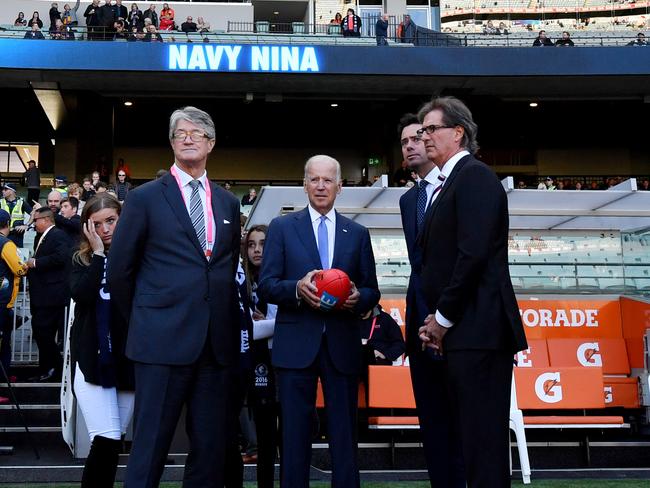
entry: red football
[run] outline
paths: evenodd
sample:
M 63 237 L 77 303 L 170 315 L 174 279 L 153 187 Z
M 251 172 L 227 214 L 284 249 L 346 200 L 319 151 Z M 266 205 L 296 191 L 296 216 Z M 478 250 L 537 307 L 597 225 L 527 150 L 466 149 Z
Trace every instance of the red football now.
M 344 271 L 337 269 L 330 269 L 318 272 L 314 275 L 313 282 L 318 290 L 316 293 L 321 299 L 320 304 L 320 310 L 340 309 L 350 295 L 351 285 L 350 279 Z

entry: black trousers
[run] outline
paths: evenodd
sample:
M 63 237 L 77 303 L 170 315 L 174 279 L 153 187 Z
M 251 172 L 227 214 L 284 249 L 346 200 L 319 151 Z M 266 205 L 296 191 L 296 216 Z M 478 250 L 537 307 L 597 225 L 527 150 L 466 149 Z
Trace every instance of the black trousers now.
M 253 417 L 255 422 L 258 445 L 257 476 L 257 484 L 258 488 L 274 488 L 275 466 L 280 439 L 279 426 L 278 424 L 280 412 L 279 405 L 276 401 L 269 401 L 265 403 L 257 403 L 253 405 Z
M 357 422 L 358 376 L 339 372 L 331 361 L 326 335 L 324 333 L 319 352 L 313 364 L 303 369 L 293 369 L 277 368 L 280 401 L 282 412 L 282 446 L 283 450 L 281 480 L 281 488 L 309 488 L 312 430 L 316 399 L 317 381 L 320 376 L 324 394 L 330 452 L 332 461 L 332 488 L 359 488 L 359 475 L 357 459 Z
M 233 418 L 230 412 L 235 366 L 223 366 L 216 362 L 207 342 L 206 347 L 196 363 L 186 366 L 178 366 L 135 363 L 135 378 L 136 382 L 133 444 L 127 468 L 125 488 L 158 488 L 168 451 L 184 404 L 187 408 L 186 425 L 190 446 L 185 469 L 183 483 L 183 488 L 224 488 L 225 455 L 228 433 L 228 422 Z
M 39 351 L 39 368 L 41 374 L 45 374 L 53 369 L 57 372 L 61 371 L 62 367 L 62 357 L 56 342 L 56 333 L 63 327 L 65 318 L 65 307 L 37 307 L 31 306 L 31 321 L 33 336 Z
M 38 202 L 40 197 L 40 189 L 28 189 L 27 194 L 27 202 L 30 206 L 34 206 L 34 202 Z
M 466 486 L 460 439 L 456 424 L 448 420 L 454 416 L 450 405 L 447 381 L 447 361 L 433 358 L 427 351 L 414 351 L 409 354 L 410 371 L 420 426 L 420 431 L 427 468 L 432 488 L 465 488 Z
M 469 488 L 501 488 L 510 487 L 509 461 L 510 449 L 509 418 L 510 395 L 513 364 L 513 356 L 512 352 L 481 350 L 447 351 L 449 389 L 452 409 L 457 414 L 466 474 Z

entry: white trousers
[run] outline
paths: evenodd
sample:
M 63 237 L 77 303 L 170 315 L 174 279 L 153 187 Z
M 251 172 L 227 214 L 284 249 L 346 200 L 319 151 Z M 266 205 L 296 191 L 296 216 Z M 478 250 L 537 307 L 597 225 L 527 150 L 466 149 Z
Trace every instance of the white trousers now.
M 133 414 L 135 397 L 133 392 L 118 392 L 115 387 L 107 388 L 86 382 L 83 374 L 77 363 L 75 367 L 74 392 L 83 415 L 89 434 L 91 443 L 96 435 L 120 441 L 121 435 L 125 433 Z

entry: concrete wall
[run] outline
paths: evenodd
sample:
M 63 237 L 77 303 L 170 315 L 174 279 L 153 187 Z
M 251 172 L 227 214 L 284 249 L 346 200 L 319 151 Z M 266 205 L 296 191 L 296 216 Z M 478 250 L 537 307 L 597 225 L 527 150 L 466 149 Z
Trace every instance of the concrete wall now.
M 175 11 L 175 19 L 179 27 L 189 14 L 195 19 L 200 16 L 210 23 L 213 30 L 226 30 L 228 21 L 247 22 L 253 22 L 253 6 L 249 3 L 235 3 L 175 2 L 167 2 Z M 33 12 L 38 11 L 46 29 L 50 26 L 48 13 L 53 0 L 0 0 L 0 24 L 13 24 L 20 11 L 24 12 L 26 19 L 31 18 Z M 164 2 L 154 1 L 135 1 L 141 10 L 145 10 L 151 4 L 156 4 L 156 11 L 159 15 Z M 83 14 L 90 1 L 82 1 L 77 14 L 80 25 L 85 25 Z M 57 1 L 59 10 L 63 12 L 63 6 L 67 3 L 73 8 L 77 0 Z M 124 0 L 123 4 L 130 10 L 132 1 Z M 105 2 L 101 0 L 100 5 Z
M 339 160 L 342 166 L 342 177 L 352 181 L 358 181 L 361 176 L 361 168 L 364 162 L 361 154 L 353 150 L 336 150 L 321 148 L 255 148 L 232 148 L 224 149 L 216 146 L 208 160 L 208 169 L 211 179 L 222 180 L 302 180 L 305 161 L 311 156 L 321 153 L 326 153 Z M 158 169 L 168 169 L 173 162 L 173 153 L 169 147 L 116 147 L 113 153 L 114 159 L 123 158 L 131 170 L 132 176 L 137 179 L 151 179 Z

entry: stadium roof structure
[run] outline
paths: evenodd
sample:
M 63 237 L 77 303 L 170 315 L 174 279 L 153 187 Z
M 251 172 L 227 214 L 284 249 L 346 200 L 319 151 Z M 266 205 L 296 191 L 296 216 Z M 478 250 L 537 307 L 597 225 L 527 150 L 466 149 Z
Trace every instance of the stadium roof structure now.
M 650 228 L 650 191 L 638 191 L 636 179 L 629 179 L 608 190 L 587 190 L 583 191 L 569 190 L 555 191 L 515 189 L 513 177 L 507 177 L 501 181 L 508 196 L 511 230 L 562 230 L 623 231 L 630 232 Z M 399 199 L 407 189 L 388 187 L 386 174 L 371 187 L 344 187 L 336 202 L 336 210 L 370 229 L 401 229 Z M 306 207 L 307 199 L 303 187 L 267 186 L 262 188 L 256 203 L 251 209 L 246 227 L 269 223 L 274 217 Z

